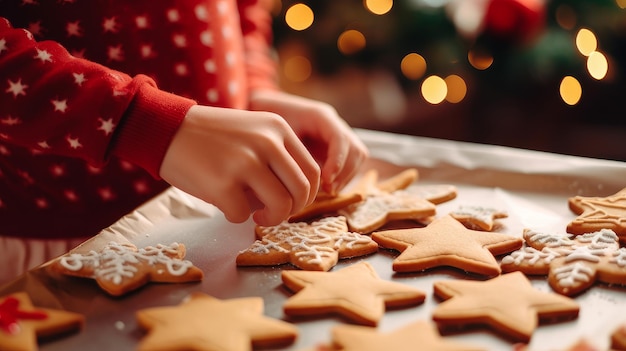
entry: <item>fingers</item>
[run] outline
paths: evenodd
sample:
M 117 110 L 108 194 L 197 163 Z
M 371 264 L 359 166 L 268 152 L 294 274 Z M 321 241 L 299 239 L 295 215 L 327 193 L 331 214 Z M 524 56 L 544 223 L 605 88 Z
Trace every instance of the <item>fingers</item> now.
M 346 137 L 331 142 L 328 149 L 328 153 L 324 164 L 322 170 L 323 187 L 326 192 L 335 193 L 344 187 L 357 173 L 362 163 L 368 156 L 367 148 L 357 139 Z

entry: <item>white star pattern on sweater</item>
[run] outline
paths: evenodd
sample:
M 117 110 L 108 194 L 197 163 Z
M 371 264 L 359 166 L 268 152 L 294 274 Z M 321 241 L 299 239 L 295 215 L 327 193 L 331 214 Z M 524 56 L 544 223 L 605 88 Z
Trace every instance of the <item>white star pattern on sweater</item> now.
M 268 24 L 260 15 L 258 19 L 244 17 L 258 11 L 240 12 L 236 0 L 180 0 L 169 7 L 143 0 L 128 3 L 118 0 L 107 3 L 92 3 L 87 0 L 58 0 L 49 2 L 37 0 L 8 0 L 6 11 L 3 3 L 3 13 L 19 32 L 17 36 L 6 36 L 0 29 L 0 56 L 3 60 L 15 50 L 24 50 L 31 71 L 9 71 L 0 82 L 0 104 L 11 108 L 0 111 L 0 152 L 9 164 L 14 157 L 18 162 L 12 174 L 0 174 L 0 179 L 11 177 L 20 180 L 27 197 L 16 207 L 16 201 L 4 198 L 1 215 L 32 211 L 34 206 L 44 214 L 65 216 L 63 204 L 78 206 L 94 214 L 83 216 L 87 220 L 102 218 L 100 212 L 107 207 L 92 201 L 94 196 L 116 208 L 120 202 L 131 203 L 142 196 L 141 204 L 148 197 L 163 189 L 164 184 L 153 179 L 137 165 L 117 158 L 111 140 L 116 133 L 126 133 L 121 118 L 126 118 L 126 107 L 147 84 L 141 87 L 132 82 L 138 74 L 153 78 L 160 89 L 190 97 L 203 104 L 242 108 L 246 102 L 247 83 L 240 21 L 249 21 L 252 29 L 258 20 L 261 30 Z M 70 57 L 55 42 L 61 43 L 72 56 L 97 62 L 113 70 L 102 70 Z M 51 77 L 55 89 L 48 89 L 40 83 L 40 77 Z M 22 45 L 26 37 L 34 41 L 27 47 Z M 34 122 L 37 129 L 24 133 Z M 263 48 L 262 36 L 258 36 L 259 48 Z M 37 104 L 31 104 L 35 95 L 39 100 Z M 34 159 L 19 161 L 25 155 Z M 14 146 L 18 142 L 27 143 L 22 147 Z M 22 207 L 25 201 L 30 203 L 30 208 Z M 109 217 L 115 211 L 107 209 Z M 71 159 L 73 156 L 87 161 Z
M 14 97 L 15 98 L 20 95 L 26 95 L 25 91 L 28 87 L 29 86 L 22 83 L 22 79 L 18 79 L 17 81 L 8 80 L 9 88 L 4 92 L 11 93 L 12 93 Z

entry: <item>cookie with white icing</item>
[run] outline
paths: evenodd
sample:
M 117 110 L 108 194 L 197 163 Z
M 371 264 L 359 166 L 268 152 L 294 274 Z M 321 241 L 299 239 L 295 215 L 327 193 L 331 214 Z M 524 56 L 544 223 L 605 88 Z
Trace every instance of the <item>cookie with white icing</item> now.
M 53 261 L 51 266 L 52 270 L 65 275 L 95 279 L 99 286 L 110 295 L 119 296 L 137 289 L 150 282 L 169 283 L 178 283 L 200 281 L 203 277 L 203 272 L 191 262 L 183 259 L 186 253 L 184 244 L 174 243 L 167 245 L 160 244 L 139 249 L 131 244 L 123 244 L 111 242 L 99 251 L 91 251 L 87 253 L 69 253 Z
M 255 230 L 258 239 L 249 247 L 238 254 L 236 261 L 237 266 L 271 266 L 289 263 L 303 270 L 327 271 L 336 265 L 339 259 L 370 254 L 378 251 L 378 245 L 370 237 L 349 231 L 345 217 L 341 216 L 326 217 L 312 223 L 302 222 L 293 223 L 285 221 L 279 225 L 267 227 L 257 226 Z
M 411 192 L 403 190 L 413 183 L 418 177 L 418 170 L 410 168 L 401 172 L 390 178 L 379 182 L 377 170 L 373 169 L 365 173 L 356 186 L 355 191 L 363 195 L 363 200 L 339 210 L 339 214 L 346 217 L 350 230 L 367 235 L 391 221 L 402 220 L 417 220 L 436 215 L 436 209 L 435 204 Z
M 462 205 L 449 214 L 470 229 L 489 231 L 493 231 L 497 219 L 507 218 L 508 214 L 506 211 L 493 208 L 475 205 Z
M 544 233 L 526 229 L 523 236 L 526 243 L 525 247 L 506 256 L 500 261 L 503 272 L 519 271 L 532 275 L 548 275 L 548 280 L 553 290 L 561 294 L 571 296 L 579 294 L 588 289 L 597 282 L 601 282 L 609 284 L 626 285 L 626 248 L 620 248 L 617 235 L 611 230 L 605 229 L 595 232 L 575 236 Z

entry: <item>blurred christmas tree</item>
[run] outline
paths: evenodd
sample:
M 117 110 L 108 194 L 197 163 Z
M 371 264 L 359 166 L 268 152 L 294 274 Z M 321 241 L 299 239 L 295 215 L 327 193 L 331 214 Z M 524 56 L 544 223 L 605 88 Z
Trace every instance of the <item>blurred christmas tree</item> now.
M 548 125 L 558 128 L 577 123 L 583 128 L 586 124 L 624 126 L 622 95 L 626 86 L 626 0 L 331 0 L 283 0 L 277 8 L 274 26 L 277 46 L 281 51 L 283 66 L 290 58 L 299 57 L 285 78 L 291 87 L 305 86 L 312 76 L 333 77 L 347 68 L 355 68 L 365 72 L 385 71 L 391 74 L 411 104 L 419 104 L 415 109 L 408 108 L 403 118 L 380 128 L 412 133 L 412 129 L 429 130 L 415 115 L 422 113 L 440 114 L 463 113 L 463 127 L 467 129 L 466 133 L 451 136 L 454 138 L 610 158 L 626 159 L 626 149 L 618 154 L 608 154 L 604 151 L 566 150 L 568 146 L 548 145 L 549 134 L 529 133 L 534 143 L 504 139 L 508 137 L 502 129 L 518 134 L 526 132 L 526 128 Z M 350 117 L 356 126 L 376 127 L 362 117 Z M 415 103 L 416 91 L 423 100 Z M 570 137 L 574 143 L 576 130 L 572 130 Z M 300 11 L 288 12 L 300 6 Z

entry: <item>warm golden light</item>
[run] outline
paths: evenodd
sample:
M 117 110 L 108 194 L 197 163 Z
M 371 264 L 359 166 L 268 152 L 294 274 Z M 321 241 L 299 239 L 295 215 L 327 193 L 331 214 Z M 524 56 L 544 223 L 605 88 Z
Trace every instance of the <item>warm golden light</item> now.
M 286 12 L 285 16 L 285 20 L 288 26 L 293 29 L 300 31 L 306 29 L 311 26 L 314 20 L 314 15 L 312 10 L 306 5 L 301 3 L 297 3 L 290 7 Z
M 364 0 L 364 6 L 371 12 L 377 15 L 382 15 L 390 11 L 393 5 L 393 0 Z
M 576 45 L 579 52 L 585 56 L 588 56 L 597 49 L 597 40 L 595 35 L 589 30 L 585 28 L 581 28 L 578 32 L 576 36 Z
M 473 67 L 479 70 L 484 70 L 488 68 L 492 65 L 493 61 L 493 57 L 488 53 L 480 52 L 476 50 L 470 50 L 468 53 L 468 60 Z
M 622 9 L 626 9 L 626 0 L 616 0 L 617 5 Z
M 577 20 L 576 12 L 570 6 L 561 4 L 557 7 L 555 15 L 557 23 L 563 28 L 569 30 L 573 29 L 575 27 Z
M 426 101 L 432 104 L 438 104 L 442 102 L 446 97 L 448 89 L 445 80 L 438 76 L 430 76 L 424 80 L 421 87 L 421 91 L 423 96 Z
M 608 71 L 608 60 L 603 53 L 595 51 L 590 53 L 587 59 L 587 68 L 590 75 L 594 78 L 598 80 L 603 79 L 606 75 Z
M 291 81 L 296 82 L 301 82 L 307 80 L 310 76 L 312 71 L 312 67 L 310 61 L 306 57 L 302 56 L 293 56 L 286 60 L 283 66 L 283 70 L 285 77 Z
M 409 79 L 413 80 L 417 80 L 421 78 L 425 74 L 427 66 L 426 61 L 422 56 L 416 53 L 410 53 L 403 58 L 401 62 L 401 70 L 404 76 Z
M 337 43 L 338 48 L 341 53 L 348 55 L 355 53 L 363 49 L 366 44 L 366 40 L 364 35 L 360 32 L 356 30 L 347 30 L 342 33 L 339 37 Z
M 566 104 L 570 105 L 574 105 L 578 103 L 582 95 L 582 88 L 580 84 L 577 79 L 571 76 L 565 76 L 561 82 L 560 87 L 560 93 L 561 97 Z
M 447 86 L 447 94 L 445 100 L 451 103 L 458 103 L 462 101 L 465 97 L 467 92 L 467 87 L 465 81 L 460 76 L 456 75 L 450 75 L 444 79 Z

